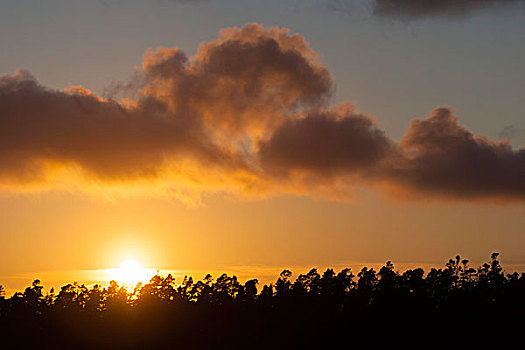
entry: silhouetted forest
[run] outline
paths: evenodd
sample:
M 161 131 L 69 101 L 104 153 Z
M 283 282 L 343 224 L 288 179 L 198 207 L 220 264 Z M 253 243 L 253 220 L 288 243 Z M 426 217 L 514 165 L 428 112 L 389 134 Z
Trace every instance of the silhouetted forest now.
M 256 279 L 241 284 L 235 276 L 222 275 L 216 279 L 209 275 L 196 283 L 190 276 L 177 284 L 173 277 L 156 275 L 147 284 L 139 284 L 132 290 L 127 290 L 113 281 L 107 287 L 70 284 L 44 295 L 40 281 L 36 280 L 24 291 L 7 298 L 0 286 L 0 348 L 100 349 L 136 348 L 145 349 L 167 348 L 214 349 L 296 349 L 369 348 L 401 346 L 411 348 L 450 348 L 501 345 L 507 340 L 513 339 L 521 342 L 525 313 L 525 273 L 506 274 L 498 259 L 498 253 L 493 253 L 490 261 L 477 268 L 469 267 L 469 261 L 457 257 L 448 261 L 443 268 L 428 271 L 418 268 L 399 273 L 389 261 L 378 271 L 365 267 L 355 275 L 349 268 L 338 272 L 328 268 L 323 274 L 314 269 L 293 279 L 290 271 L 284 270 L 275 282 L 259 289 Z

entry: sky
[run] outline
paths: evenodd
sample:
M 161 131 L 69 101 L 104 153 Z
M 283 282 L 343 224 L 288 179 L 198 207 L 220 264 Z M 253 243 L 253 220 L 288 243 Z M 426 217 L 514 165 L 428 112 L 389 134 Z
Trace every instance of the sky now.
M 504 265 L 519 270 L 525 263 L 525 149 L 525 120 L 522 107 L 525 84 L 525 4 L 520 0 L 426 0 L 339 0 L 236 1 L 232 0 L 173 0 L 5 1 L 0 4 L 0 284 L 11 290 L 27 286 L 34 277 L 55 286 L 74 280 L 89 282 L 103 280 L 105 271 L 132 257 L 151 269 L 203 277 L 205 273 L 231 272 L 243 278 L 273 279 L 284 267 L 301 273 L 312 267 L 378 266 L 390 259 L 400 269 L 416 266 L 439 266 L 457 254 L 470 259 L 474 265 L 488 260 L 491 252 L 500 251 Z

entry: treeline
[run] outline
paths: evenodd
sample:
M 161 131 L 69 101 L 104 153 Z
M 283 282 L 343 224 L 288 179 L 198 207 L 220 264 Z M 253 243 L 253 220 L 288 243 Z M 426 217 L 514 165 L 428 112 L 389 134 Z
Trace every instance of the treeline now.
M 450 345 L 500 343 L 515 331 L 523 331 L 525 312 L 525 274 L 506 274 L 499 261 L 497 253 L 493 253 L 490 261 L 477 268 L 469 267 L 469 261 L 457 257 L 448 261 L 444 268 L 432 269 L 426 273 L 420 267 L 399 273 L 389 261 L 379 271 L 364 267 L 355 277 L 350 268 L 337 272 L 329 268 L 321 274 L 315 269 L 292 280 L 290 271 L 284 270 L 274 284 L 264 285 L 259 292 L 257 279 L 240 283 L 235 276 L 222 275 L 215 280 L 209 275 L 197 283 L 190 277 L 177 284 L 173 277 L 156 275 L 147 283 L 128 290 L 112 281 L 108 287 L 71 284 L 64 286 L 56 294 L 53 290 L 45 294 L 39 280 L 35 280 L 32 285 L 8 298 L 0 287 L 0 349 L 4 344 L 19 349 L 35 346 L 52 349 L 69 348 L 139 348 L 144 349 L 189 347 L 193 349 L 284 348 L 347 348 L 357 346 L 374 347 L 397 344 L 420 348 L 455 347 Z

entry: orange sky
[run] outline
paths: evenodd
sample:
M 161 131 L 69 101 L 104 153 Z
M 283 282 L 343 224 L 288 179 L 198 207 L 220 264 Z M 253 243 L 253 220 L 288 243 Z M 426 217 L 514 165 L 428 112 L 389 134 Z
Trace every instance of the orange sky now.
M 525 206 L 525 151 L 508 140 L 520 132 L 520 126 L 509 125 L 503 138 L 478 132 L 489 113 L 478 120 L 447 104 L 429 104 L 423 113 L 404 116 L 402 132 L 391 132 L 382 121 L 390 117 L 362 110 L 352 97 L 337 97 L 341 82 L 327 63 L 332 56 L 314 49 L 309 38 L 282 26 L 268 26 L 258 23 L 227 26 L 188 51 L 176 46 L 143 47 L 143 60 L 125 81 L 107 81 L 103 92 L 93 92 L 86 86 L 73 84 L 59 89 L 41 82 L 29 70 L 15 70 L 0 74 L 0 281 L 9 291 L 22 288 L 38 277 L 45 286 L 56 286 L 74 280 L 89 283 L 100 280 L 100 273 L 132 257 L 151 269 L 202 278 L 205 272 L 237 274 L 241 278 L 259 277 L 266 283 L 286 267 L 301 273 L 311 267 L 377 266 L 391 259 L 400 269 L 416 266 L 440 266 L 457 253 L 479 265 L 495 251 L 500 252 L 504 266 L 519 270 L 525 263 Z M 418 102 L 415 95 L 393 102 L 397 106 Z M 471 104 L 478 104 L 478 96 L 470 96 Z M 383 98 L 369 92 L 371 100 Z M 352 90 L 367 86 L 356 84 Z
M 182 271 L 202 279 L 204 271 L 233 273 L 245 278 L 258 277 L 265 281 L 273 280 L 281 269 L 287 267 L 300 274 L 311 267 L 376 265 L 392 259 L 398 268 L 414 265 L 442 266 L 448 258 L 460 254 L 478 264 L 487 260 L 492 251 L 500 252 L 505 266 L 523 264 L 523 208 L 516 206 L 456 204 L 438 204 L 388 203 L 366 196 L 360 203 L 349 204 L 289 196 L 249 202 L 217 196 L 207 199 L 205 206 L 190 208 L 171 198 L 129 198 L 110 200 L 67 194 L 46 194 L 3 197 L 0 201 L 0 209 L 3 214 L 2 231 L 10 233 L 2 246 L 0 277 L 7 288 L 23 288 L 34 278 L 41 278 L 45 286 L 58 286 L 73 279 L 92 279 L 70 271 L 107 269 L 118 266 L 125 258 L 134 257 L 147 267 L 173 272 Z

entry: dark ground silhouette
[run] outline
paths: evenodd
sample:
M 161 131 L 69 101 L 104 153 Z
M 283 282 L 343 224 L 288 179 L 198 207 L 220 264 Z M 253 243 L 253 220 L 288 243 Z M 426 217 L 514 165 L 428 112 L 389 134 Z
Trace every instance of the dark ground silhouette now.
M 222 275 L 215 280 L 209 275 L 197 282 L 187 277 L 178 285 L 171 276 L 156 275 L 147 283 L 129 292 L 112 280 L 109 287 L 68 284 L 55 294 L 52 289 L 46 296 L 38 279 L 32 285 L 8 298 L 0 287 L 0 349 L 101 349 L 330 349 L 396 347 L 425 349 L 432 348 L 496 348 L 516 339 L 523 347 L 525 299 L 525 274 L 505 274 L 498 260 L 498 253 L 493 253 L 490 261 L 477 268 L 469 267 L 468 260 L 452 259 L 441 269 L 432 269 L 426 273 L 420 267 L 400 274 L 389 261 L 378 271 L 364 267 L 355 277 L 350 268 L 338 272 L 328 269 L 321 274 L 315 269 L 292 280 L 290 271 L 284 269 L 275 283 L 257 289 L 257 279 L 241 284 L 235 276 Z

